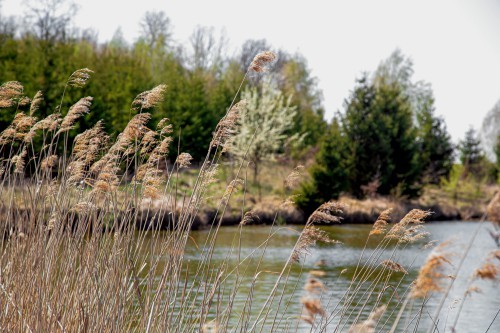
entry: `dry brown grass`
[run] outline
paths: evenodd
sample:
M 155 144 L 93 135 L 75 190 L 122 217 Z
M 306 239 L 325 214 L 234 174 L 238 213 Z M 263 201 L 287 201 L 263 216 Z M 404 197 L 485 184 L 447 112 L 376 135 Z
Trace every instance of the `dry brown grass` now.
M 239 233 L 248 224 L 258 222 L 266 214 L 273 225 L 270 234 L 257 248 L 265 250 L 273 236 L 284 227 L 277 226 L 278 216 L 297 212 L 290 204 L 293 200 L 292 190 L 300 177 L 301 168 L 274 168 L 260 179 L 266 183 L 266 176 L 279 189 L 268 202 L 255 203 L 251 211 L 247 203 L 252 199 L 244 162 L 225 169 L 221 167 L 227 143 L 236 130 L 237 114 L 242 104 L 231 105 L 225 117 L 220 121 L 201 167 L 189 171 L 191 155 L 181 152 L 166 171 L 161 167 L 170 150 L 172 128 L 166 118 L 150 129 L 150 115 L 146 111 L 161 102 L 166 86 L 161 85 L 138 95 L 131 105 L 132 118 L 122 133 L 112 143 L 100 123 L 77 136 L 72 147 L 68 143 L 68 132 L 90 108 L 91 97 L 83 98 L 67 110 L 63 118 L 58 112 L 40 120 L 35 118 L 42 94 L 29 99 L 18 82 L 10 82 L 0 87 L 0 107 L 30 104 L 30 115 L 18 112 L 13 123 L 0 134 L 0 147 L 3 153 L 0 163 L 0 210 L 3 216 L 0 232 L 0 327 L 5 332 L 223 332 L 231 331 L 262 332 L 290 319 L 289 307 L 292 302 L 301 303 L 305 312 L 294 316 L 310 324 L 313 331 L 325 331 L 334 318 L 337 331 L 374 332 L 386 310 L 379 298 L 382 292 L 390 293 L 389 304 L 396 296 L 402 311 L 401 299 L 387 282 L 394 272 L 406 273 L 406 269 L 395 261 L 394 255 L 409 244 L 428 236 L 421 226 L 430 213 L 415 209 L 399 219 L 397 203 L 382 199 L 371 199 L 363 203 L 347 198 L 323 204 L 310 216 L 302 230 L 296 230 L 297 239 L 286 260 L 271 272 L 261 267 L 262 257 L 258 258 L 249 288 L 245 288 L 240 270 L 250 257 L 241 257 L 241 239 L 236 239 L 223 262 L 214 263 L 213 258 L 218 232 L 224 217 L 237 211 Z M 301 265 L 316 242 L 337 243 L 314 224 L 340 222 L 343 209 L 380 215 L 370 236 L 385 234 L 367 259 L 363 250 L 350 285 L 334 307 L 330 299 L 322 299 L 326 287 L 319 279 L 324 271 L 312 271 L 302 290 L 286 297 L 293 265 Z M 446 276 L 440 269 L 448 262 L 445 253 L 435 253 L 429 257 L 409 295 L 419 297 L 443 290 L 439 280 Z M 205 244 L 197 244 L 199 259 L 194 265 L 184 255 L 190 232 L 208 201 L 212 207 Z M 83 87 L 93 73 L 86 68 L 72 73 L 64 89 Z M 256 55 L 248 71 L 262 72 L 276 57 L 270 53 Z M 263 274 L 273 276 L 266 283 L 269 291 L 264 300 L 254 303 L 254 290 Z M 487 265 L 478 269 L 477 277 L 496 278 L 498 271 Z M 367 319 L 362 321 L 363 312 L 375 296 L 377 300 Z M 234 308 L 235 295 L 244 298 L 244 310 Z M 166 221 L 169 231 L 164 233 L 154 221 Z M 42 141 L 40 148 L 34 146 L 35 138 Z M 31 168 L 28 178 L 25 168 L 29 164 Z M 140 230 L 135 229 L 140 220 L 143 224 Z M 389 314 L 387 320 L 400 321 Z M 392 225 L 387 223 L 392 219 L 400 221 Z M 284 331 L 294 331 L 298 324 Z M 299 292 L 307 294 L 299 298 Z

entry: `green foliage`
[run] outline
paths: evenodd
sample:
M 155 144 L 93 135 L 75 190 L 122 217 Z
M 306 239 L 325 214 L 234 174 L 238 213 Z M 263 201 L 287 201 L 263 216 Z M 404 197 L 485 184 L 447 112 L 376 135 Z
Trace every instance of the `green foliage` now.
M 485 196 L 484 186 L 490 183 L 490 178 L 487 173 L 483 176 L 467 173 L 463 164 L 457 164 L 459 163 L 453 165 L 448 178 L 442 178 L 440 185 L 444 192 L 448 194 L 454 206 L 458 206 L 458 202 L 464 202 L 470 204 L 476 203 L 479 200 L 489 200 L 489 198 Z
M 377 194 L 410 197 L 419 196 L 421 187 L 426 183 L 438 184 L 442 177 L 447 177 L 453 164 L 453 146 L 442 119 L 434 116 L 434 100 L 430 86 L 423 82 L 412 82 L 413 69 L 411 60 L 406 57 L 397 49 L 389 58 L 381 63 L 373 76 L 365 74 L 357 82 L 353 91 L 345 103 L 345 111 L 334 124 L 311 170 L 312 181 L 303 186 L 300 206 L 308 210 L 312 207 L 337 196 L 343 191 L 358 197 Z
M 446 130 L 445 124 L 443 119 L 434 116 L 432 104 L 434 99 L 430 99 L 426 108 L 421 109 L 417 114 L 418 134 L 419 149 L 420 153 L 419 160 L 422 171 L 422 183 L 439 184 L 442 177 L 447 178 L 451 171 L 453 164 L 454 149 L 450 136 Z
M 481 147 L 481 142 L 477 135 L 476 131 L 471 127 L 466 133 L 464 139 L 459 143 L 458 147 L 459 153 L 459 157 L 461 162 L 464 166 L 464 174 L 475 173 L 479 172 L 481 167 L 481 162 L 485 159 Z
M 346 111 L 341 120 L 342 128 L 346 141 L 345 161 L 348 172 L 349 186 L 350 192 L 357 197 L 363 197 L 363 187 L 375 181 L 380 184 L 377 192 L 381 194 L 389 194 L 397 189 L 400 194 L 412 196 L 416 194 L 418 190 L 417 180 L 419 179 L 417 134 L 412 122 L 412 109 L 407 97 L 402 92 L 399 86 L 394 84 L 383 84 L 373 85 L 366 76 L 358 81 L 357 86 L 346 103 Z
M 497 181 L 499 180 L 498 178 L 500 175 L 500 134 L 498 137 L 497 135 L 496 143 L 494 149 L 495 156 L 496 160 L 495 167 L 496 167 L 496 171 Z
M 298 153 L 305 148 L 317 145 L 320 141 L 327 130 L 327 124 L 324 118 L 324 111 L 321 105 L 322 96 L 316 86 L 317 84 L 316 79 L 310 76 L 306 61 L 303 57 L 297 56 L 285 62 L 280 70 L 281 79 L 280 80 L 280 87 L 286 95 L 291 96 L 291 103 L 297 107 L 297 112 L 294 121 L 294 125 L 290 132 L 291 134 L 296 133 L 307 133 L 296 152 Z
M 344 161 L 342 154 L 345 141 L 342 137 L 338 123 L 334 121 L 321 145 L 314 164 L 310 170 L 311 180 L 303 184 L 299 191 L 299 195 L 296 200 L 297 205 L 308 215 L 314 211 L 319 205 L 332 199 L 338 198 L 339 194 L 347 188 L 347 174 Z
M 26 95 L 32 96 L 40 89 L 44 95 L 44 100 L 35 116 L 41 118 L 56 112 L 66 113 L 72 102 L 86 96 L 95 96 L 90 113 L 80 120 L 76 126 L 82 130 L 88 129 L 95 122 L 102 119 L 106 129 L 113 137 L 123 130 L 131 116 L 130 101 L 140 93 L 162 83 L 168 86 L 164 102 L 152 114 L 152 122 L 168 117 L 174 126 L 175 146 L 191 154 L 197 162 L 203 159 L 217 121 L 225 114 L 245 74 L 237 54 L 234 58 L 227 58 L 223 56 L 224 39 L 216 40 L 212 29 L 197 27 L 190 40 L 192 51 L 174 43 L 169 18 L 162 12 L 147 12 L 141 22 L 141 35 L 135 43 L 128 45 L 119 29 L 110 42 L 98 45 L 96 40 L 83 33 L 79 34 L 69 30 L 71 15 L 51 8 L 40 8 L 41 12 L 48 14 L 47 22 L 59 23 L 59 28 L 45 27 L 47 38 L 39 37 L 46 34 L 33 24 L 25 27 L 28 33 L 20 34 L 15 25 L 4 20 L 0 27 L 0 82 L 19 81 L 24 85 Z M 297 111 L 285 134 L 304 133 L 304 139 L 299 147 L 286 152 L 294 157 L 316 145 L 323 134 L 326 126 L 321 105 L 321 94 L 316 85 L 315 79 L 311 77 L 305 61 L 300 55 L 291 56 L 283 52 L 278 52 L 282 57 L 275 70 L 276 85 L 283 93 L 291 98 L 290 105 L 297 105 Z M 65 89 L 66 80 L 71 73 L 80 68 L 90 68 L 95 72 L 89 85 L 82 89 Z M 0 129 L 5 128 L 12 121 L 15 109 L 0 114 Z M 246 59 L 250 61 L 261 48 L 244 49 Z M 70 143 L 74 138 L 75 130 L 69 133 Z M 263 77 L 258 75 L 256 82 L 261 82 Z M 51 1 L 51 6 L 58 2 Z

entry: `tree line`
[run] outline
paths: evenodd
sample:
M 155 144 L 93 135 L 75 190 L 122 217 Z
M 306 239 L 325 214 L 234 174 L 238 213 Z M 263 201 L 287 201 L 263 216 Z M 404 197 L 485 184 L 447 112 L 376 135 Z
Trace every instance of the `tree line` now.
M 75 11 L 69 0 L 45 0 L 40 2 L 31 1 L 25 17 L 0 17 L 0 82 L 21 81 L 28 96 L 32 96 L 40 89 L 45 96 L 36 116 L 40 118 L 54 112 L 66 113 L 70 105 L 83 96 L 93 96 L 91 111 L 71 134 L 71 138 L 102 119 L 107 131 L 115 135 L 122 131 L 131 117 L 130 104 L 136 95 L 161 83 L 167 84 L 165 100 L 152 114 L 152 123 L 168 116 L 175 128 L 176 144 L 182 150 L 189 151 L 196 161 L 202 159 L 218 121 L 225 114 L 252 59 L 258 52 L 273 48 L 264 40 L 247 40 L 236 55 L 228 56 L 225 52 L 228 45 L 226 38 L 209 27 L 195 27 L 187 45 L 179 45 L 174 39 L 170 20 L 164 12 L 146 12 L 140 22 L 140 37 L 130 44 L 125 41 L 119 28 L 109 42 L 99 43 L 95 31 L 74 29 L 72 23 Z M 273 80 L 283 95 L 290 96 L 291 102 L 297 109 L 290 132 L 309 133 L 294 153 L 298 154 L 316 145 L 322 135 L 317 129 L 327 127 L 321 102 L 321 94 L 303 56 L 277 50 L 278 58 L 273 69 Z M 81 89 L 65 90 L 63 101 L 61 97 L 67 78 L 74 70 L 87 67 L 94 71 L 91 83 Z M 241 90 L 252 87 L 260 87 L 263 75 L 250 75 Z M 5 128 L 12 120 L 16 109 L 2 112 L 0 116 L 0 128 Z
M 311 178 L 301 186 L 298 204 L 306 211 L 313 210 L 321 203 L 345 193 L 359 198 L 377 195 L 391 195 L 397 197 L 416 197 L 427 184 L 439 184 L 450 175 L 458 157 L 465 170 L 460 174 L 480 174 L 495 178 L 498 168 L 489 166 L 477 134 L 472 129 L 456 148 L 452 143 L 443 119 L 436 115 L 432 88 L 427 82 L 413 80 L 413 61 L 397 50 L 381 63 L 373 73 L 362 73 L 340 111 L 328 123 L 324 118 L 322 96 L 303 56 L 278 50 L 272 73 L 264 76 L 251 73 L 244 82 L 237 97 L 247 99 L 246 112 L 239 120 L 241 132 L 234 137 L 232 154 L 235 158 L 246 156 L 251 162 L 256 183 L 261 163 L 280 154 L 291 160 L 310 159 L 314 153 L 314 161 L 309 169 Z M 187 45 L 176 44 L 170 20 L 165 12 L 146 12 L 140 23 L 140 37 L 131 44 L 125 41 L 119 28 L 109 42 L 99 43 L 95 31 L 75 29 L 72 24 L 76 10 L 71 1 L 63 0 L 30 1 L 25 17 L 5 17 L 0 13 L 0 82 L 21 81 L 27 96 L 34 96 L 40 89 L 45 96 L 35 116 L 41 118 L 55 112 L 66 113 L 73 102 L 84 96 L 93 96 L 91 112 L 83 117 L 69 135 L 70 142 L 76 135 L 102 119 L 106 130 L 113 136 L 121 132 L 136 111 L 130 105 L 135 96 L 161 83 L 167 83 L 165 99 L 152 113 L 151 123 L 168 116 L 174 126 L 175 146 L 191 154 L 195 160 L 202 161 L 218 122 L 226 113 L 253 57 L 258 53 L 273 48 L 264 40 L 247 40 L 236 55 L 227 56 L 228 41 L 211 27 L 195 27 Z M 91 83 L 80 89 L 65 89 L 68 75 L 77 69 L 87 67 L 93 70 Z M 23 111 L 23 106 L 19 103 L 0 112 L 0 129 L 7 128 L 17 111 Z M 500 157 L 499 140 L 493 151 Z M 496 114 L 490 112 L 490 118 L 500 119 Z M 251 141 L 254 148 L 247 149 Z
M 400 50 L 396 50 L 389 58 L 381 63 L 374 73 L 365 73 L 357 80 L 354 88 L 344 104 L 344 112 L 337 114 L 329 128 L 329 133 L 322 142 L 314 164 L 310 170 L 311 180 L 302 185 L 298 203 L 305 211 L 312 211 L 321 203 L 337 197 L 344 192 L 358 198 L 372 197 L 379 194 L 399 198 L 409 198 L 418 197 L 426 185 L 440 185 L 448 180 L 452 171 L 456 181 L 470 179 L 495 182 L 500 169 L 498 158 L 496 166 L 487 159 L 477 132 L 472 127 L 458 145 L 453 144 L 443 119 L 435 115 L 434 98 L 430 85 L 422 81 L 415 82 L 412 78 L 413 66 L 411 59 L 403 55 Z M 495 153 L 499 156 L 500 144 L 496 144 Z

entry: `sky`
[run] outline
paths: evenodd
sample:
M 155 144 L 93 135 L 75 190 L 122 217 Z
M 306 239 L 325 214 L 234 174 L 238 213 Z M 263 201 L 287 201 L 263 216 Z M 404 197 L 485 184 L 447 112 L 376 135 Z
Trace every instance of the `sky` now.
M 343 110 L 343 104 L 355 84 L 355 80 L 365 71 L 374 71 L 380 62 L 398 48 L 414 62 L 414 79 L 429 82 L 434 89 L 436 114 L 443 117 L 455 143 L 459 141 L 471 126 L 479 130 L 485 115 L 500 99 L 500 0 L 346 0 L 342 1 L 332 0 L 285 1 L 271 0 L 144 0 L 138 1 L 74 0 L 80 7 L 75 19 L 75 25 L 82 28 L 93 28 L 99 32 L 99 40 L 104 42 L 112 37 L 119 26 L 126 40 L 132 42 L 138 38 L 140 21 L 146 11 L 163 10 L 172 21 L 174 38 L 180 43 L 187 43 L 189 36 L 197 25 L 213 27 L 218 31 L 224 30 L 230 42 L 229 55 L 235 54 L 246 39 L 265 39 L 272 45 L 292 53 L 299 52 L 307 59 L 309 67 L 323 93 L 327 119 L 331 119 L 335 112 Z M 2 0 L 2 15 L 23 15 L 25 10 L 21 0 Z

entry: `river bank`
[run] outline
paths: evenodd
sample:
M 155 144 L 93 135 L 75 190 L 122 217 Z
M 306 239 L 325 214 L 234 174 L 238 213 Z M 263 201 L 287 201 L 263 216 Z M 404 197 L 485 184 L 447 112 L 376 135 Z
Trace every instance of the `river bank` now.
M 490 199 L 477 200 L 468 204 L 461 201 L 454 205 L 443 200 L 434 200 L 432 204 L 429 197 L 422 197 L 417 200 L 397 200 L 386 197 L 373 198 L 360 200 L 344 196 L 337 201 L 345 207 L 341 215 L 343 224 L 370 224 L 374 223 L 382 211 L 391 208 L 393 221 L 397 221 L 412 209 L 419 209 L 433 212 L 428 222 L 466 220 L 471 221 L 480 219 L 486 210 L 487 205 Z M 221 219 L 221 212 L 215 208 L 207 207 L 199 211 L 194 220 L 193 229 L 205 229 L 220 221 L 222 226 L 231 226 L 239 224 L 246 212 L 251 212 L 245 219 L 245 224 L 260 225 L 268 225 L 273 223 L 299 225 L 304 224 L 308 218 L 301 210 L 292 205 L 283 205 L 283 202 L 269 197 L 259 202 L 251 203 L 244 208 L 228 205 L 224 211 Z M 139 215 L 139 226 L 150 225 L 152 213 L 143 208 L 143 213 Z M 162 214 L 163 218 L 155 220 L 155 224 L 160 223 L 162 229 L 168 229 L 168 214 Z

